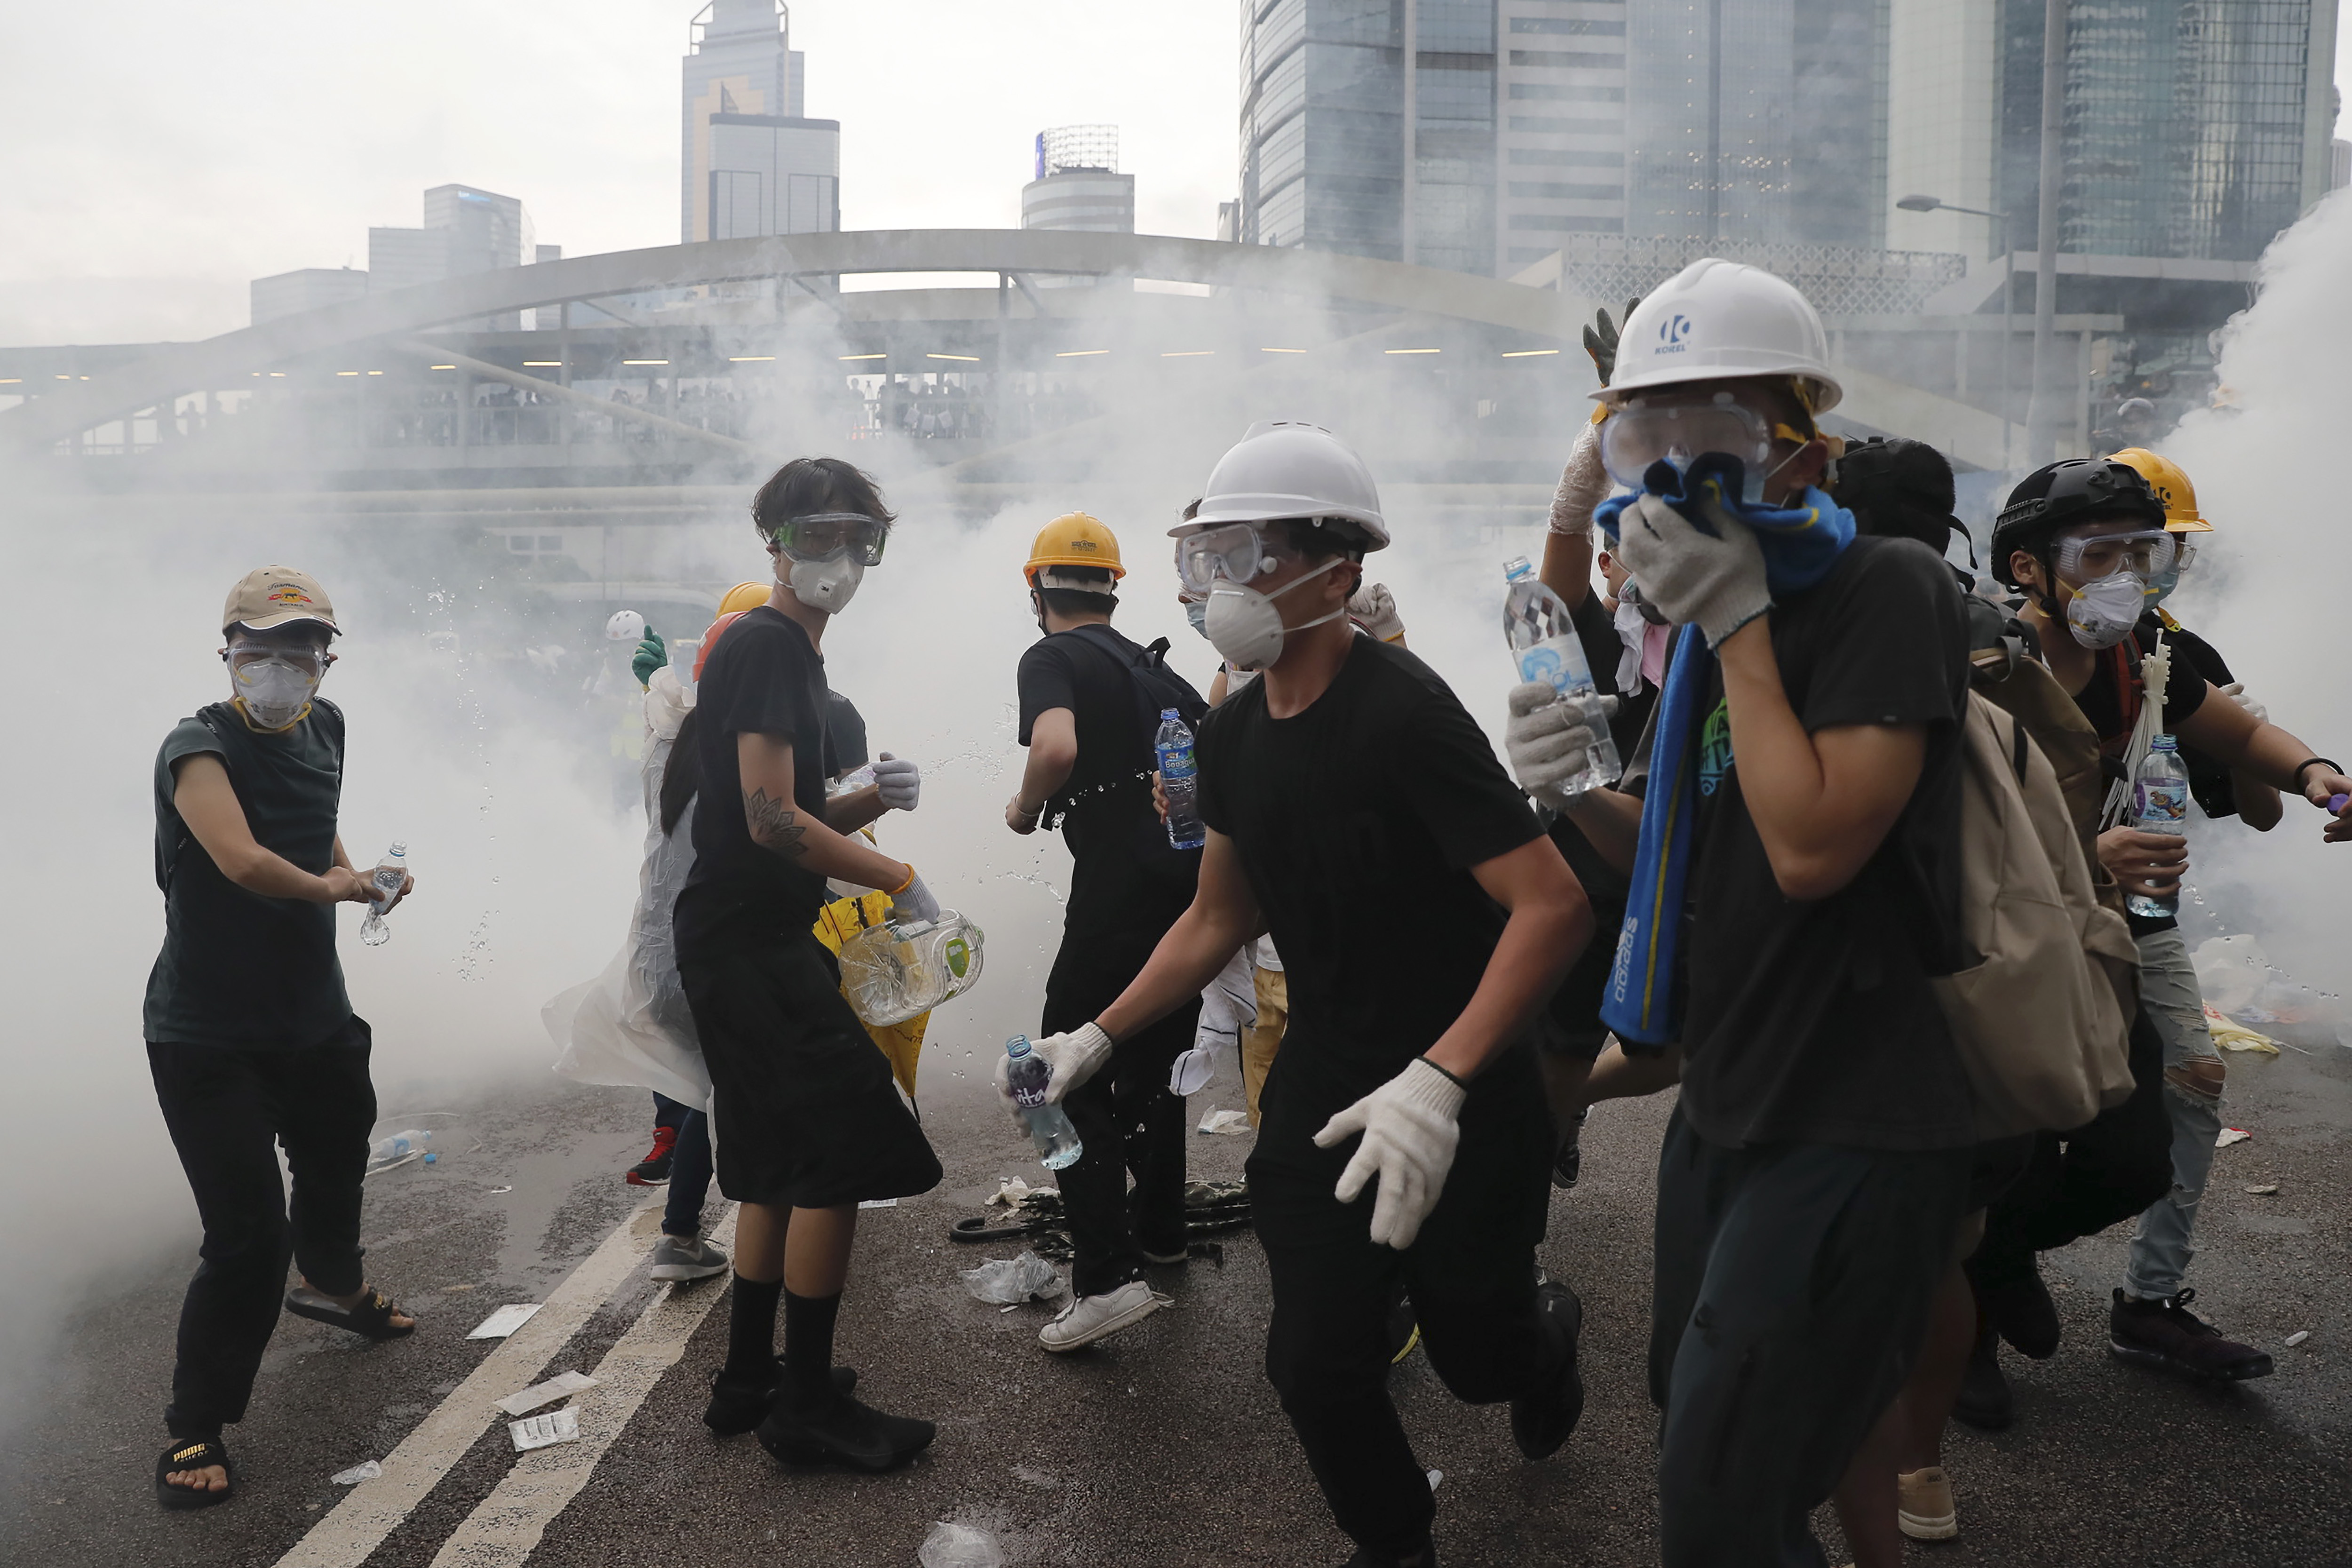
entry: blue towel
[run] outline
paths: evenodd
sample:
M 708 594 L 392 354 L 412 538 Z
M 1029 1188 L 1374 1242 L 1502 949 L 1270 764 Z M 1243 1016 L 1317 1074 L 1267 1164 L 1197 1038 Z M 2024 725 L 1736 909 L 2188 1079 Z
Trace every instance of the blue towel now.
M 1716 657 L 1702 634 L 1680 637 L 1660 695 L 1629 903 L 1601 1017 L 1623 1044 L 1663 1047 L 1681 1037 L 1676 980 L 1692 829 L 1697 807 L 1698 729 Z M 1809 589 L 1827 574 L 1855 533 L 1854 519 L 1820 489 L 1809 488 L 1797 507 L 1778 509 L 1739 503 L 1741 468 L 1738 459 L 1710 452 L 1682 472 L 1660 462 L 1644 476 L 1645 487 L 1710 533 L 1696 501 L 1708 497 L 1756 531 L 1764 557 L 1769 588 L 1776 595 Z M 1638 496 L 1632 493 L 1605 501 L 1595 512 L 1595 521 L 1615 541 L 1621 514 Z

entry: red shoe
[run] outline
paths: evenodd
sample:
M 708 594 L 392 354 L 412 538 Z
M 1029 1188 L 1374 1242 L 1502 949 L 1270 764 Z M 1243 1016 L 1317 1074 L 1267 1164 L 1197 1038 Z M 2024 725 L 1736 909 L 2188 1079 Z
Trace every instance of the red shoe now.
M 666 1186 L 669 1181 L 677 1133 L 676 1128 L 658 1125 L 655 1130 L 653 1147 L 646 1156 L 626 1172 L 625 1181 L 630 1184 L 643 1186 Z

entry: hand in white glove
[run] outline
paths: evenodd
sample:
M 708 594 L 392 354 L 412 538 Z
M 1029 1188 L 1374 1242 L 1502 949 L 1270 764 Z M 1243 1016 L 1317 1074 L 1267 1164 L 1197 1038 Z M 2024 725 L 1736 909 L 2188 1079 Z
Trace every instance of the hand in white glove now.
M 908 811 L 916 809 L 919 797 L 921 779 L 919 767 L 914 762 L 895 757 L 885 751 L 872 767 L 881 804 L 887 809 Z
M 907 888 L 892 895 L 891 921 L 898 925 L 911 926 L 935 922 L 940 915 L 940 905 L 917 872 Z
M 1341 1203 L 1353 1202 L 1375 1174 L 1380 1184 L 1370 1227 L 1370 1240 L 1402 1250 L 1412 1245 L 1423 1220 L 1437 1203 L 1459 1141 L 1458 1116 L 1467 1092 L 1462 1084 L 1424 1058 L 1416 1058 L 1396 1078 L 1331 1118 L 1313 1142 L 1326 1149 L 1360 1132 L 1362 1140 L 1334 1190 Z
M 1097 1024 L 1088 1023 L 1075 1030 L 1049 1036 L 1033 1042 L 1033 1052 L 1047 1063 L 1049 1073 L 1045 1099 L 1048 1104 L 1059 1104 L 1067 1093 L 1087 1081 L 1109 1060 L 1114 1044 Z M 994 1083 L 1000 1095 L 1017 1110 L 1008 1078 L 1010 1058 L 999 1055 L 994 1068 Z
M 1352 621 L 1369 635 L 1382 642 L 1393 642 L 1402 638 L 1405 631 L 1390 590 L 1383 584 L 1375 584 L 1360 587 L 1347 602 L 1346 610 Z
M 1550 507 L 1549 532 L 1572 536 L 1591 534 L 1593 510 L 1611 493 L 1612 482 L 1600 456 L 1597 424 L 1586 423 L 1572 447 Z
M 1645 493 L 1622 512 L 1616 557 L 1638 582 L 1643 597 L 1675 623 L 1698 626 L 1714 647 L 1771 607 L 1762 552 L 1752 529 L 1717 508 L 1709 520 L 1718 533 L 1709 536 L 1661 499 Z
M 2232 682 L 2219 689 L 2221 692 L 2236 700 L 2259 723 L 2268 723 L 2267 707 L 2245 693 L 2242 682 Z
M 1591 769 L 1590 751 L 1601 740 L 1577 709 L 1560 700 L 1557 689 L 1547 682 L 1528 682 L 1513 689 L 1508 699 L 1510 716 L 1506 733 L 1506 750 L 1514 775 L 1523 789 L 1540 803 L 1556 810 L 1565 810 L 1570 797 L 1562 786 L 1581 777 Z M 1604 716 L 1616 712 L 1619 699 L 1606 695 L 1600 699 Z

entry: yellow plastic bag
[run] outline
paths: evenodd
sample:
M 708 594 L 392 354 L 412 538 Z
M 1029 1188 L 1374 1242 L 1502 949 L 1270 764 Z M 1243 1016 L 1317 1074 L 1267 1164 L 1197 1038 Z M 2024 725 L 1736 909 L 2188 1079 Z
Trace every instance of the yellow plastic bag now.
M 856 898 L 842 898 L 824 907 L 813 929 L 816 937 L 837 957 L 845 942 L 864 930 L 884 923 L 893 904 L 889 894 L 875 890 Z M 929 1016 L 927 1013 L 894 1026 L 864 1026 L 875 1043 L 889 1061 L 898 1084 L 910 1098 L 916 1091 L 917 1068 Z

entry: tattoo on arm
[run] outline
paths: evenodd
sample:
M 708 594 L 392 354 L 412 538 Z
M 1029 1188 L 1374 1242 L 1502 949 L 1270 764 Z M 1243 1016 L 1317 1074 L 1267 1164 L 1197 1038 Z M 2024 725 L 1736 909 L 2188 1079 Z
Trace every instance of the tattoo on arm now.
M 751 837 L 764 848 L 789 859 L 798 859 L 807 852 L 800 841 L 807 830 L 805 826 L 798 822 L 791 802 L 773 799 L 762 789 L 756 789 L 744 796 L 747 823 Z

